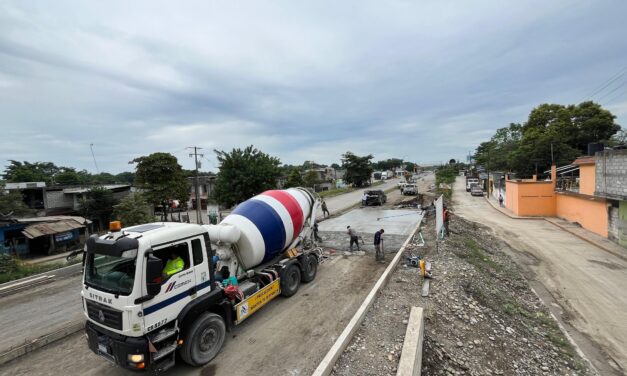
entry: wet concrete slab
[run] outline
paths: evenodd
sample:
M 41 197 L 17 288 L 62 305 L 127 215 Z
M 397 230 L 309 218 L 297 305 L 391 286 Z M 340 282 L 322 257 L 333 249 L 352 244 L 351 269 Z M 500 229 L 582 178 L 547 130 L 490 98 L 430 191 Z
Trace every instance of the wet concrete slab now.
M 356 231 L 360 234 L 373 234 L 380 229 L 384 229 L 386 235 L 403 235 L 408 236 L 421 220 L 422 216 L 421 212 L 416 210 L 394 209 L 381 209 L 370 207 L 352 210 L 338 217 L 330 219 L 320 222 L 319 227 L 320 231 L 337 232 L 346 231 L 346 227 L 350 225 Z

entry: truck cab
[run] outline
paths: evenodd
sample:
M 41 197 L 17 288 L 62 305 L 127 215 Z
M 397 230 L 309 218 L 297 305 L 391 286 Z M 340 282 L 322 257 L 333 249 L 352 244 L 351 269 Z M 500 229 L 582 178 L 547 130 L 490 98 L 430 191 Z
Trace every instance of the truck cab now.
M 255 265 L 248 264 L 235 240 L 240 234 L 234 225 L 202 225 L 179 223 L 152 223 L 121 229 L 119 222 L 112 222 L 111 232 L 99 237 L 95 235 L 86 240 L 83 285 L 81 292 L 89 349 L 120 367 L 138 371 L 145 370 L 158 374 L 174 366 L 177 352 L 185 363 L 196 367 L 208 363 L 218 354 L 225 340 L 226 332 L 246 319 L 277 296 L 290 297 L 296 293 L 301 282 L 305 283 L 315 280 L 321 250 L 316 246 L 309 223 L 304 224 L 284 252 Z
M 219 328 L 213 332 L 222 334 L 206 339 L 220 345 L 207 347 L 205 352 L 196 356 L 197 360 L 213 358 L 218 352 L 224 338 L 225 323 L 229 321 L 229 312 L 225 309 L 215 309 L 228 303 L 223 290 L 216 288 L 212 261 L 213 255 L 208 236 L 201 226 L 176 223 L 154 223 L 127 228 L 123 231 L 114 231 L 100 238 L 93 236 L 87 240 L 85 250 L 85 265 L 82 294 L 84 312 L 87 319 L 86 328 L 89 346 L 92 351 L 123 367 L 137 370 L 148 369 L 163 371 L 174 365 L 175 350 L 185 346 L 185 324 L 195 319 L 198 314 L 195 309 L 213 307 L 212 326 Z M 170 275 L 164 275 L 164 268 L 170 258 L 183 260 L 181 269 Z

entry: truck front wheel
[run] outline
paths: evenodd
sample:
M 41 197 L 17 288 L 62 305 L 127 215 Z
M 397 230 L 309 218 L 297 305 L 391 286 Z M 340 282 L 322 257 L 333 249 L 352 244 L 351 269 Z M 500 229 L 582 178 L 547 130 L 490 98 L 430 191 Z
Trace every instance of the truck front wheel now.
M 298 290 L 301 280 L 301 274 L 300 269 L 296 263 L 292 263 L 286 267 L 283 271 L 281 278 L 281 295 L 286 297 L 290 297 L 294 295 Z
M 184 338 L 184 345 L 180 350 L 180 354 L 183 360 L 188 364 L 192 366 L 198 366 L 203 365 L 211 361 L 219 352 L 225 340 L 226 328 L 224 321 L 221 316 L 213 313 L 202 313 L 186 331 Z

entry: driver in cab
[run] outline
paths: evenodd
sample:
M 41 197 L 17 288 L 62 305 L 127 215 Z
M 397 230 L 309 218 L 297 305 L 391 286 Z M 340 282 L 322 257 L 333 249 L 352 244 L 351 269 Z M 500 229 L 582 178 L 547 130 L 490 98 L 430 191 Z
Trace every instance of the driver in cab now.
M 182 258 L 175 253 L 171 253 L 169 258 L 164 268 L 162 273 L 164 279 L 166 279 L 177 273 L 178 273 L 184 269 L 184 262 Z

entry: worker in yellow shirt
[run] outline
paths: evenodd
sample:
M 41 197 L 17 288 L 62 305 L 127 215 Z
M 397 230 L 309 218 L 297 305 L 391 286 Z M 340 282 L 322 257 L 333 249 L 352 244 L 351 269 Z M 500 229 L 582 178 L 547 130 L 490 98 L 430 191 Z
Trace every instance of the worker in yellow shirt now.
M 170 258 L 167 262 L 163 270 L 163 274 L 164 278 L 168 278 L 173 275 L 183 270 L 184 268 L 184 262 L 182 258 L 175 253 L 171 253 Z

